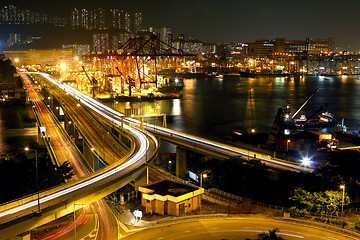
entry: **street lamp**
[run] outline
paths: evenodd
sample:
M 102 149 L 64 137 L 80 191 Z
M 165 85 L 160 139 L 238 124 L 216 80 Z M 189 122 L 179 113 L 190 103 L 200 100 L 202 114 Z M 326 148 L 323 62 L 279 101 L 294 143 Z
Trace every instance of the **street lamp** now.
M 287 152 L 289 150 L 288 147 L 288 146 L 291 141 L 289 138 L 287 141 Z
M 340 189 L 342 189 L 342 200 L 341 215 L 341 219 L 343 216 L 343 210 L 344 204 L 345 190 L 345 184 L 341 185 L 340 184 Z
M 248 137 L 248 161 L 250 157 L 250 146 L 251 140 L 250 142 L 251 138 L 251 136 L 254 132 L 255 134 L 255 129 L 254 128 L 250 130 Z
M 288 161 L 290 161 L 290 155 L 289 148 L 289 144 L 291 141 L 289 138 L 287 141 L 287 149 L 288 157 Z
M 31 150 L 35 151 L 36 167 L 36 186 L 37 190 L 38 206 L 38 213 L 41 213 L 40 205 L 39 192 L 39 187 L 38 172 L 38 165 L 37 154 L 37 150 L 35 149 L 30 149 L 28 146 L 27 148 L 26 146 L 25 151 L 27 151 L 27 152 Z
M 302 160 L 302 164 L 306 167 L 310 167 L 311 165 L 311 161 L 309 157 L 304 157 Z
M 200 186 L 202 189 L 203 181 L 203 177 L 204 179 L 207 178 L 207 174 L 205 173 L 201 173 L 200 176 Z
M 74 228 L 75 236 L 75 240 L 77 240 L 76 225 L 76 208 L 75 210 L 76 205 L 79 205 L 83 207 L 83 208 L 86 207 L 86 204 L 79 204 L 75 203 L 74 205 L 73 203 L 74 212 L 73 217 L 74 215 Z
M 74 125 L 76 124 L 71 121 L 67 122 L 69 123 L 69 125 L 73 124 L 72 129 L 73 127 L 73 138 L 75 142 L 75 129 L 76 131 L 75 127 L 77 127 Z
M 100 159 L 99 151 L 97 151 L 97 156 L 95 152 L 95 147 L 94 149 L 93 147 L 89 149 L 93 152 L 97 159 L 97 163 L 98 163 L 97 167 L 99 170 L 99 157 Z M 93 161 L 93 170 L 95 171 L 96 170 L 95 167 L 95 161 Z M 99 148 L 96 149 L 99 150 Z

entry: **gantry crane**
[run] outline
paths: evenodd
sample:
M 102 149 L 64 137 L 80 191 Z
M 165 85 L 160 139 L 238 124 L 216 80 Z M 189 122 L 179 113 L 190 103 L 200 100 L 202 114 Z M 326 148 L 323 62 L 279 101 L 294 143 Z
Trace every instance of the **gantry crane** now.
M 126 86 L 129 90 L 129 95 L 131 95 L 131 89 L 134 88 L 140 92 L 142 87 L 146 84 L 151 84 L 157 87 L 157 76 L 159 69 L 174 69 L 180 67 L 181 63 L 185 57 L 189 56 L 193 57 L 196 55 L 186 53 L 182 50 L 160 41 L 158 37 L 154 35 L 148 38 L 142 37 L 137 37 L 131 38 L 117 51 L 111 51 L 104 53 L 93 53 L 87 56 L 96 63 L 98 63 L 102 73 L 106 76 L 115 78 L 114 83 L 116 86 L 120 86 L 122 94 Z M 120 83 L 117 81 L 120 77 Z

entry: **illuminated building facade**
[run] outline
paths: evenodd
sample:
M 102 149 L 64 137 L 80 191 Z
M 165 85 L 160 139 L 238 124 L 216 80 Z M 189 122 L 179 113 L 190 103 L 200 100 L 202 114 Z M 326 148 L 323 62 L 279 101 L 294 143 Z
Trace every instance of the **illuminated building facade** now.
M 86 44 L 73 44 L 71 45 L 62 45 L 62 48 L 65 49 L 69 49 L 73 51 L 74 56 L 76 56 L 81 57 L 81 56 L 90 54 L 90 45 Z
M 159 37 L 161 41 L 165 43 L 162 47 L 166 49 L 169 48 L 166 46 L 171 46 L 172 43 L 170 42 L 172 41 L 171 36 L 172 36 L 171 33 L 171 28 L 167 27 L 162 27 L 160 30 L 160 35 Z
M 122 16 L 121 26 L 121 30 L 122 29 L 128 32 L 131 32 L 131 17 L 130 13 L 126 12 L 125 11 L 123 15 L 122 13 L 123 18 Z
M 136 12 L 134 15 L 134 33 L 139 33 L 141 31 L 143 22 L 142 13 L 140 12 Z
M 110 10 L 111 18 L 111 27 L 115 29 L 121 29 L 121 16 L 123 13 L 121 10 L 117 9 L 112 9 Z
M 109 34 L 105 33 L 101 33 L 97 34 L 93 34 L 93 51 L 96 52 L 104 52 L 109 49 L 110 40 L 109 38 Z
M 154 214 L 164 215 L 166 214 L 175 216 L 179 216 L 192 211 L 201 207 L 201 195 L 204 191 L 204 189 L 168 180 L 164 180 L 159 182 L 151 184 L 141 187 L 139 187 L 139 191 L 142 192 L 142 205 L 146 208 L 146 212 L 151 214 L 156 213 Z

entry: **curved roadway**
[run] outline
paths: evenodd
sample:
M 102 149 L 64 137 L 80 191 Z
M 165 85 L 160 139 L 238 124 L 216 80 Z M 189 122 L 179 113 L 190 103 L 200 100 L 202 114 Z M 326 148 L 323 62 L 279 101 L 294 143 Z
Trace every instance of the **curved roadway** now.
M 246 150 L 202 138 L 155 125 L 154 124 L 146 123 L 143 128 L 164 140 L 165 140 L 193 150 L 195 149 L 200 152 L 222 158 L 227 158 L 237 156 L 249 157 L 253 158 L 254 154 L 256 154 L 256 158 L 260 160 L 264 163 L 270 166 L 281 169 L 299 172 L 303 171 L 312 173 L 313 169 L 305 167 L 299 164 L 272 157 L 269 155 L 265 155 L 261 153 Z M 64 90 L 88 105 L 93 110 L 97 112 L 104 117 L 108 118 L 116 119 L 118 124 L 123 121 L 125 123 L 139 127 L 141 127 L 141 121 L 131 118 L 125 118 L 124 114 L 117 111 L 100 103 L 89 96 L 65 84 L 60 84 L 46 73 L 38 73 L 50 81 L 57 84 Z
M 247 218 L 223 218 L 201 219 L 190 219 L 182 221 L 176 221 L 139 231 L 123 238 L 125 240 L 181 240 L 190 240 L 194 239 L 201 240 L 241 239 L 249 238 L 250 239 L 256 239 L 257 235 L 278 228 L 279 230 L 278 235 L 284 239 L 291 240 L 343 240 L 358 239 L 358 238 L 317 227 L 280 220 Z
M 87 175 L 77 180 L 40 193 L 40 204 L 43 212 L 40 216 L 35 213 L 37 209 L 37 196 L 33 195 L 0 206 L 0 236 L 3 238 L 11 237 L 28 229 L 31 229 L 37 226 L 73 211 L 73 204 L 79 201 L 82 203 L 90 203 L 107 195 L 122 186 L 119 182 L 125 184 L 140 175 L 145 169 L 147 160 L 152 158 L 156 152 L 158 145 L 157 140 L 152 136 L 130 127 L 126 125 L 123 126 L 133 138 L 133 149 L 123 159 L 92 174 Z M 63 154 L 66 160 L 67 154 L 65 150 Z

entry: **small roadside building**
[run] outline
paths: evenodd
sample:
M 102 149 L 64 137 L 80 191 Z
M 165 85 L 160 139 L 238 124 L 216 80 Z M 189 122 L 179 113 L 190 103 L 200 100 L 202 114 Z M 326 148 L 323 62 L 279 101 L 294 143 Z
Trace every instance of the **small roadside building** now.
M 168 180 L 164 180 L 159 182 L 140 187 L 139 186 L 139 190 L 142 194 L 142 206 L 146 207 L 146 212 L 151 214 L 156 213 L 154 214 L 164 215 L 166 214 L 175 216 L 179 216 L 197 209 L 201 206 L 201 195 L 205 190 L 202 188 L 196 187 L 189 185 Z

